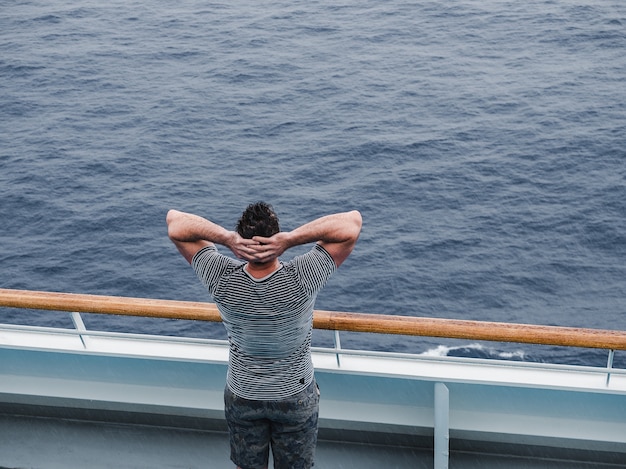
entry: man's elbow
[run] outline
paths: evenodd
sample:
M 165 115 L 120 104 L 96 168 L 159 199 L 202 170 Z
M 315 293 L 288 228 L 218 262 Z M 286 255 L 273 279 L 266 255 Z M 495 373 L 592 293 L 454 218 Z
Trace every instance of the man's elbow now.
M 361 214 L 358 210 L 354 210 L 349 213 L 352 223 L 352 238 L 356 241 L 360 234 L 362 226 L 362 218 Z
M 167 225 L 169 225 L 173 222 L 176 217 L 180 212 L 176 210 L 172 209 L 169 209 L 166 215 L 166 221 Z
M 166 221 L 168 232 L 168 237 L 172 240 L 179 240 L 180 238 L 178 231 L 179 224 L 176 222 L 180 213 L 176 210 L 170 209 L 167 213 L 166 217 Z

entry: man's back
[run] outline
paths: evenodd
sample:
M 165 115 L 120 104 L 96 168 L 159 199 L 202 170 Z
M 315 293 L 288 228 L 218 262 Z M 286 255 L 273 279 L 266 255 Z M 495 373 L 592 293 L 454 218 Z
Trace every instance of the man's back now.
M 308 386 L 313 378 L 313 367 L 310 357 L 310 350 L 313 308 L 317 294 L 336 268 L 332 258 L 322 247 L 316 245 L 309 252 L 286 263 L 281 263 L 278 269 L 268 276 L 258 280 L 246 271 L 246 265 L 218 253 L 214 247 L 207 247 L 194 256 L 192 265 L 218 306 L 230 340 L 230 370 L 228 378 L 229 387 L 238 395 L 247 399 L 278 399 L 298 393 Z

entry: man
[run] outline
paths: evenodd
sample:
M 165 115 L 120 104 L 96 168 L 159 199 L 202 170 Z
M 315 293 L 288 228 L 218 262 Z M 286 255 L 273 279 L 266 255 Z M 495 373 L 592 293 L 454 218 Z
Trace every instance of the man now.
M 313 464 L 317 433 L 319 391 L 315 382 L 310 352 L 313 308 L 316 297 L 331 275 L 352 252 L 360 233 L 362 221 L 359 211 L 332 214 L 317 219 L 288 232 L 281 232 L 277 217 L 270 205 L 261 202 L 247 206 L 234 231 L 230 231 L 202 217 L 170 209 L 167 215 L 168 235 L 180 252 L 191 265 L 219 308 L 228 336 L 230 348 L 227 382 L 224 395 L 226 417 L 230 432 L 231 460 L 241 469 L 267 469 L 270 445 L 276 469 L 310 468 Z M 286 263 L 278 258 L 291 247 L 316 242 L 308 252 Z M 219 254 L 214 244 L 227 246 L 239 260 Z

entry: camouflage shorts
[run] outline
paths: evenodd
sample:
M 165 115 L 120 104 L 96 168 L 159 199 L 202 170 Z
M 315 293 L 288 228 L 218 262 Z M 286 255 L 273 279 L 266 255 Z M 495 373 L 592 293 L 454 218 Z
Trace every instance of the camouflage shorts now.
M 241 398 L 232 393 L 227 385 L 224 395 L 226 419 L 229 427 L 231 452 L 231 460 L 242 469 L 261 469 L 268 465 L 270 444 L 271 446 L 275 469 L 304 469 L 312 467 L 317 439 L 319 400 L 319 391 L 315 379 L 305 390 L 288 398 L 275 401 L 249 400 Z

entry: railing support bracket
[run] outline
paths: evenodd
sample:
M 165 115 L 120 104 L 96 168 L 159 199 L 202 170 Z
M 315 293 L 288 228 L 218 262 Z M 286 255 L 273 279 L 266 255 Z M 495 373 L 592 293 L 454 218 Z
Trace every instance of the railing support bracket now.
M 434 428 L 434 469 L 448 469 L 449 459 L 449 391 L 447 386 L 442 383 L 435 383 L 434 408 L 435 419 Z

